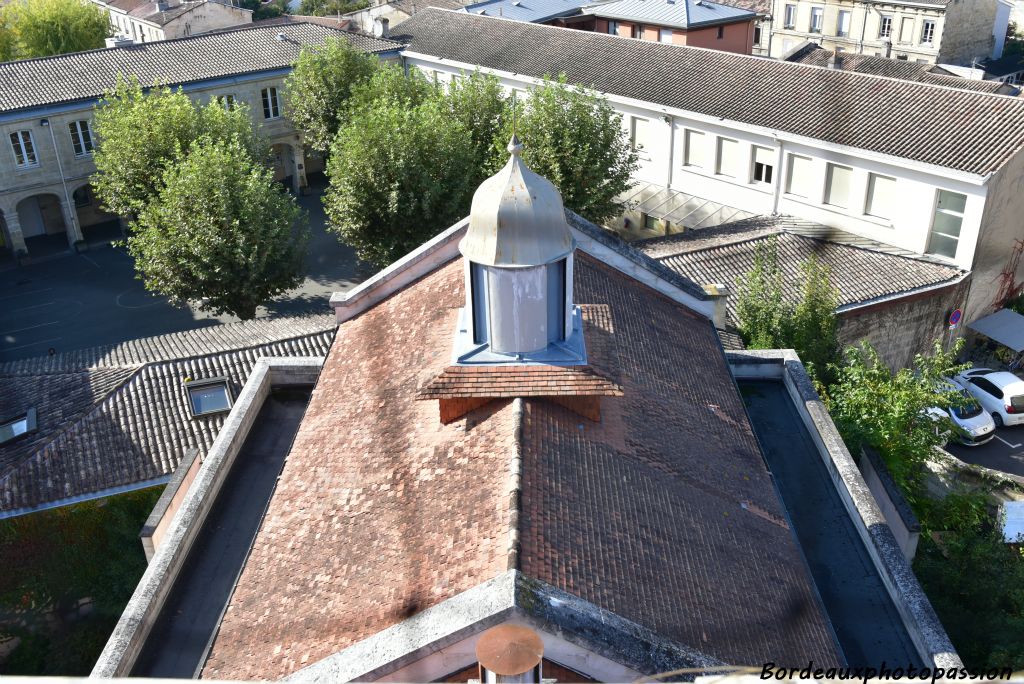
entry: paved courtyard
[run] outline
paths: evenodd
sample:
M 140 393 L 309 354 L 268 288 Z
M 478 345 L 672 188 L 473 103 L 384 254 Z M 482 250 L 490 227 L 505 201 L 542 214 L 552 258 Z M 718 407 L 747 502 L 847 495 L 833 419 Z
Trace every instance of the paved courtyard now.
M 172 307 L 164 298 L 151 295 L 135 277 L 132 259 L 122 250 L 102 244 L 82 254 L 60 256 L 40 263 L 0 271 L 0 362 L 45 354 L 51 349 L 59 352 L 202 327 L 237 320 L 229 316 L 216 317 L 188 308 Z M 306 262 L 306 278 L 301 286 L 260 308 L 258 317 L 303 313 L 329 313 L 328 300 L 332 292 L 346 290 L 371 275 L 375 269 L 357 261 L 353 252 L 325 230 L 325 219 L 320 200 L 325 183 L 321 180 L 312 187 L 309 195 L 299 198 L 300 203 L 310 214 L 311 237 Z

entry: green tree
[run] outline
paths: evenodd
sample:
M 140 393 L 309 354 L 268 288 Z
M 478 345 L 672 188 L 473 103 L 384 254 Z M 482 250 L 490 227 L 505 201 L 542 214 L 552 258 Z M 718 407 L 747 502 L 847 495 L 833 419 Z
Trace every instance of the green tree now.
M 0 35 L 0 50 L 5 50 L 4 59 L 23 59 L 43 57 L 104 47 L 105 39 L 111 32 L 109 20 L 105 12 L 98 6 L 82 0 L 14 0 L 0 9 Z
M 378 59 L 355 49 L 347 39 L 339 37 L 329 39 L 320 47 L 304 47 L 285 84 L 285 100 L 287 115 L 297 129 L 303 133 L 305 143 L 312 149 L 323 153 L 328 151 L 344 117 L 352 87 L 369 80 L 378 68 Z
M 504 148 L 511 136 L 513 124 L 524 145 L 523 159 L 533 170 L 549 179 L 561 192 L 565 206 L 593 222 L 601 223 L 621 215 L 626 207 L 618 198 L 634 185 L 633 175 L 638 167 L 639 159 L 622 127 L 621 117 L 602 96 L 591 90 L 569 85 L 563 76 L 557 80 L 548 80 L 533 89 L 525 102 L 517 102 L 518 114 L 514 125 L 511 117 L 506 118 L 505 131 L 494 143 L 491 171 L 495 171 L 505 163 L 507 156 Z
M 788 348 L 792 346 L 789 340 L 792 327 L 792 310 L 784 299 L 782 277 L 778 262 L 777 240 L 774 236 L 756 246 L 753 270 L 738 279 L 738 292 L 736 308 L 739 332 L 747 347 L 757 349 Z
M 365 8 L 369 6 L 368 0 L 302 0 L 299 9 L 299 15 L 326 16 L 340 16 L 350 12 L 354 12 Z
M 467 77 L 451 82 L 447 89 L 447 97 L 443 98 L 452 117 L 469 131 L 474 149 L 474 167 L 478 172 L 473 183 L 477 185 L 487 177 L 489 164 L 497 146 L 503 151 L 502 165 L 507 159 L 505 134 L 509 128 L 511 112 L 511 101 L 505 96 L 503 87 L 495 76 L 475 72 Z
M 382 266 L 394 261 L 464 216 L 474 190 L 473 149 L 469 132 L 449 115 L 442 103 L 433 98 L 411 108 L 394 101 L 386 101 L 355 111 L 340 132 L 332 148 L 327 168 L 330 185 L 324 197 L 325 209 L 332 229 L 366 261 Z
M 409 108 L 414 108 L 427 101 L 436 99 L 442 95 L 436 85 L 425 78 L 419 69 L 411 69 L 407 75 L 402 65 L 391 63 L 381 63 L 370 79 L 356 85 L 351 90 L 349 108 L 352 112 L 369 108 L 394 105 Z
M 940 391 L 943 376 L 950 377 L 969 366 L 954 361 L 964 344 L 960 338 L 950 351 L 945 351 L 939 341 L 935 342 L 932 353 L 915 355 L 913 367 L 892 372 L 880 359 L 876 351 L 866 342 L 846 350 L 844 364 L 835 370 L 837 380 L 831 387 L 827 399 L 828 409 L 850 450 L 856 453 L 863 443 L 875 448 L 883 458 L 894 478 L 912 501 L 918 500 L 922 494 L 919 489 L 925 461 L 934 457 L 936 448 L 946 444 L 945 434 L 952 426 L 950 420 L 937 422 L 925 413 L 929 407 L 945 408 L 962 404 L 962 399 L 956 391 Z
M 256 160 L 265 160 L 269 152 L 265 142 L 256 135 L 246 107 L 240 106 L 228 111 L 218 99 L 201 108 L 180 90 L 173 91 L 166 87 L 155 87 L 144 93 L 136 79 L 124 80 L 119 78 L 116 87 L 105 95 L 96 110 L 93 126 L 97 144 L 93 159 L 97 170 L 91 179 L 98 197 L 110 211 L 126 217 L 136 217 L 160 190 L 160 183 L 166 167 L 187 152 L 200 135 L 223 140 L 238 140 Z
M 304 214 L 293 199 L 274 183 L 270 169 L 253 159 L 248 149 L 239 141 L 204 137 L 193 144 L 190 154 L 165 168 L 158 195 L 142 210 L 127 245 L 146 288 L 170 298 L 175 303 L 200 299 L 199 308 L 219 314 L 227 312 L 246 320 L 254 317 L 258 306 L 274 296 L 297 286 L 302 281 L 301 268 L 308 236 Z
M 260 0 L 240 0 L 239 6 L 253 11 L 253 21 L 272 18 L 290 13 L 287 0 L 271 0 L 267 2 L 263 2 Z
M 834 367 L 838 359 L 839 347 L 836 309 L 838 305 L 838 292 L 831 282 L 831 269 L 813 254 L 801 264 L 802 282 L 801 299 L 794 309 L 792 323 L 792 345 L 797 351 L 813 377 L 821 383 L 827 385 L 831 383 L 830 368 Z

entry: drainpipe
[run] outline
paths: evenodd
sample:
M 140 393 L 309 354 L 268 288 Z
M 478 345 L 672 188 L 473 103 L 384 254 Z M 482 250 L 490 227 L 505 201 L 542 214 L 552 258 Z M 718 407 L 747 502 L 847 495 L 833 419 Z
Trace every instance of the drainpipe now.
M 858 54 L 863 54 L 864 43 L 866 31 L 866 22 L 867 16 L 870 12 L 869 6 L 867 3 L 863 3 L 864 10 L 864 14 L 862 17 L 861 35 L 858 44 Z
M 65 219 L 69 224 L 67 227 L 76 241 L 84 238 L 78 226 L 75 208 L 71 200 L 62 166 L 60 156 L 60 152 L 57 146 L 53 129 L 48 118 L 40 119 L 40 125 L 49 129 L 61 180 L 65 202 L 68 214 Z
M 673 183 L 674 173 L 674 118 L 671 114 L 666 114 L 661 118 L 668 123 L 669 127 L 668 165 L 667 182 L 667 187 L 671 188 Z
M 778 214 L 778 210 L 782 185 L 782 177 L 784 154 L 784 142 L 776 137 L 774 140 L 777 144 L 776 168 L 779 172 L 775 175 L 774 182 L 773 202 L 772 215 Z

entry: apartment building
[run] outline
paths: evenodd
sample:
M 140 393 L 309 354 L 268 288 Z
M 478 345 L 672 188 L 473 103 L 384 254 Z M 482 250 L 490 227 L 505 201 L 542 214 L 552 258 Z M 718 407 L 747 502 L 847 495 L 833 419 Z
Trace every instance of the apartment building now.
M 135 42 L 148 42 L 178 38 L 251 23 L 253 11 L 238 6 L 227 0 L 93 0 L 93 3 L 103 8 L 108 14 L 113 31 L 116 36 L 122 36 Z
M 966 0 L 882 1 L 856 2 L 850 0 L 828 3 L 811 0 L 773 0 L 773 21 L 770 56 L 784 58 L 788 52 L 808 39 L 829 50 L 906 60 L 913 62 L 968 65 L 988 58 L 998 58 L 1002 53 L 1012 4 L 1007 0 Z
M 408 65 L 444 75 L 479 70 L 496 75 L 507 87 L 525 93 L 547 73 L 564 73 L 570 82 L 585 83 L 607 95 L 642 158 L 637 180 L 676 194 L 696 196 L 756 214 L 783 214 L 807 220 L 974 273 L 965 312 L 968 321 L 992 311 L 1004 280 L 1024 278 L 1024 269 L 1011 266 L 1024 203 L 1018 184 L 1024 168 L 1024 103 L 1017 98 L 730 54 L 430 9 L 402 25 L 408 46 L 402 56 Z M 687 229 L 685 218 L 675 225 L 670 203 L 662 215 L 644 218 L 672 230 Z
M 299 23 L 282 26 L 255 27 L 182 39 L 0 64 L 0 142 L 8 148 L 0 157 L 0 247 L 31 257 L 68 249 L 80 243 L 120 234 L 120 219 L 102 210 L 89 184 L 95 169 L 92 156 L 96 143 L 92 125 L 95 104 L 104 93 L 114 87 L 118 74 L 136 74 L 144 87 L 158 83 L 179 87 L 200 103 L 217 97 L 226 106 L 248 105 L 256 126 L 272 145 L 276 178 L 296 191 L 305 184 L 305 175 L 322 167 L 321 159 L 307 154 L 300 136 L 284 116 L 283 81 L 304 45 L 316 45 L 333 36 L 343 36 L 361 50 L 394 59 L 400 44 L 316 25 Z

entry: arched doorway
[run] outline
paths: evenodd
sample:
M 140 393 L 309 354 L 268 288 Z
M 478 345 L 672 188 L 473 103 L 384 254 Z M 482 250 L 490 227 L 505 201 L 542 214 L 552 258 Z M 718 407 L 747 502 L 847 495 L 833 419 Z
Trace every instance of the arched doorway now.
M 24 238 L 28 254 L 34 257 L 66 251 L 69 247 L 67 227 L 59 197 L 53 194 L 40 194 L 21 199 L 16 208 L 23 238 Z
M 120 217 L 103 209 L 90 184 L 86 184 L 77 188 L 72 194 L 72 198 L 78 222 L 85 240 L 90 243 L 107 242 L 120 239 L 124 236 Z
M 295 156 L 294 149 L 291 145 L 283 143 L 276 143 L 272 147 L 274 180 L 293 192 L 298 193 L 298 184 L 297 171 L 295 167 Z

